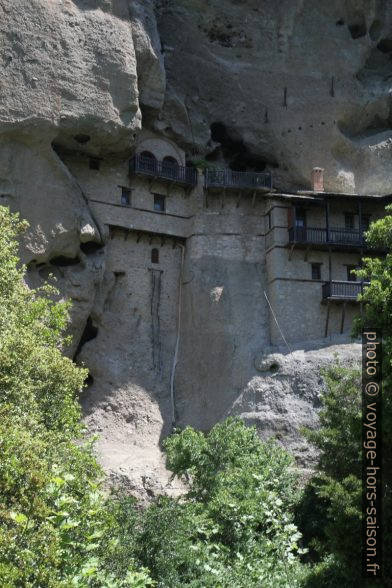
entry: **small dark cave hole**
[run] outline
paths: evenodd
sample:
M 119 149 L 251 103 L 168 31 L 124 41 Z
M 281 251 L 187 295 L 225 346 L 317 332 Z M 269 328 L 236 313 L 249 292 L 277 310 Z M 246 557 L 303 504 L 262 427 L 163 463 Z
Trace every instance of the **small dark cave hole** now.
M 226 127 L 223 123 L 217 122 L 213 122 L 215 123 L 212 123 L 210 128 L 211 132 L 211 136 L 213 141 L 218 142 L 223 144 L 227 142 L 229 139 L 228 133 Z
M 74 140 L 80 144 L 85 144 L 90 141 L 91 137 L 89 135 L 81 133 L 74 136 Z
M 87 387 L 89 387 L 93 385 L 94 383 L 94 379 L 90 372 L 84 382 Z
M 245 151 L 239 154 L 232 160 L 230 164 L 230 168 L 234 171 L 242 171 L 261 172 L 265 171 L 267 165 L 274 168 L 278 168 L 279 166 L 276 162 L 260 156 L 253 155 Z
M 210 162 L 219 161 L 221 156 L 221 149 L 222 148 L 218 147 L 211 152 L 206 155 L 205 159 Z
M 94 170 L 100 170 L 100 165 L 101 163 L 99 159 L 95 158 L 90 158 L 89 161 L 89 169 Z
M 348 26 L 349 31 L 351 35 L 352 39 L 357 39 L 362 37 L 366 35 L 367 31 L 366 26 L 364 19 L 363 20 L 355 22 Z
M 385 39 L 381 39 L 377 45 L 377 49 L 381 52 L 385 54 L 390 53 L 392 52 L 392 39 L 390 38 L 383 38 Z
M 78 346 L 74 355 L 74 362 L 82 350 L 82 349 L 85 344 L 90 341 L 96 338 L 98 334 L 98 327 L 94 326 L 92 318 L 88 317 L 85 327 L 79 342 Z
M 279 370 L 279 366 L 280 367 L 278 363 L 272 363 L 270 366 L 270 370 L 271 372 L 275 372 Z
M 267 165 L 269 165 L 275 168 L 279 167 L 276 161 L 267 158 L 259 155 L 253 154 L 248 150 L 241 138 L 234 137 L 227 129 L 223 123 L 219 122 L 214 122 L 210 128 L 213 141 L 220 143 L 223 156 L 228 161 L 230 169 L 234 171 L 249 171 L 260 172 L 264 171 Z M 213 162 L 213 157 L 210 156 L 209 160 Z
M 336 21 L 336 26 L 343 26 L 345 23 L 343 19 L 340 19 Z
M 57 267 L 61 267 L 74 266 L 80 263 L 80 261 L 79 257 L 71 258 L 70 258 L 63 256 L 56 256 L 50 260 L 50 264 L 55 266 Z
M 92 241 L 88 241 L 90 242 L 81 243 L 80 245 L 80 249 L 84 254 L 88 255 L 93 254 L 102 249 L 105 246 L 101 243 L 99 243 Z

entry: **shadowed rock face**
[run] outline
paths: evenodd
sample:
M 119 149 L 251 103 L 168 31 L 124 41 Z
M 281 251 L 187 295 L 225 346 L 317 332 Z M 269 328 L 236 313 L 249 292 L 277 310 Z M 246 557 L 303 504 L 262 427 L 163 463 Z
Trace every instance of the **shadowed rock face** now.
M 176 332 L 176 309 L 164 325 L 162 390 L 151 379 L 153 370 L 132 343 L 140 331 L 142 342 L 150 337 L 148 308 L 134 303 L 132 282 L 124 289 L 128 250 L 124 245 L 124 265 L 120 272 L 107 244 L 108 230 L 96 220 L 83 191 L 81 179 L 65 162 L 80 156 L 94 161 L 95 182 L 105 182 L 104 171 L 98 171 L 100 159 L 110 160 L 113 169 L 126 161 L 142 129 L 172 139 L 187 152 L 188 159 L 203 160 L 240 170 L 272 170 L 277 188 L 309 187 L 310 170 L 315 166 L 325 167 L 325 189 L 388 194 L 392 144 L 392 121 L 390 87 L 392 76 L 392 5 L 385 1 L 285 0 L 278 2 L 254 0 L 18 0 L 0 0 L 0 201 L 29 220 L 30 226 L 20 247 L 31 285 L 37 286 L 53 272 L 62 297 L 73 300 L 71 331 L 75 338 L 69 354 L 85 361 L 91 370 L 90 387 L 85 401 L 86 423 L 101 434 L 99 449 L 104 467 L 116 477 L 127 477 L 131 488 L 148 494 L 169 484 L 158 442 L 170 428 L 169 380 Z M 239 414 L 257 425 L 262 435 L 280 434 L 283 442 L 307 464 L 313 455 L 300 439 L 298 426 L 315 424 L 321 382 L 316 376 L 319 352 L 263 358 L 259 366 L 245 365 L 244 348 L 250 358 L 262 351 L 246 323 L 263 332 L 263 301 L 258 302 L 256 316 L 244 300 L 259 296 L 264 276 L 258 258 L 248 263 L 243 254 L 235 262 L 211 261 L 209 253 L 191 257 L 194 280 L 184 288 L 184 316 L 177 377 L 180 424 L 190 423 L 206 428 L 227 414 Z M 205 400 L 212 372 L 217 392 L 212 411 L 206 415 Z M 212 349 L 204 349 L 197 337 L 198 328 L 210 336 Z M 341 353 L 351 362 L 358 356 L 358 349 L 349 347 Z M 254 293 L 246 283 L 256 276 L 260 283 Z M 326 350 L 323 365 L 333 359 L 334 349 Z M 234 295 L 230 298 L 222 285 L 226 279 Z M 203 309 L 204 319 L 199 324 L 195 310 Z M 129 311 L 125 322 L 123 307 Z
M 392 134 L 390 84 L 392 72 L 391 29 L 392 6 L 387 2 L 357 2 L 289 0 L 278 3 L 252 0 L 222 2 L 218 0 L 162 0 L 158 5 L 158 22 L 164 48 L 168 85 L 163 120 L 159 121 L 159 129 L 171 128 L 178 138 L 200 154 L 216 162 L 224 159 L 238 167 L 238 150 L 245 147 L 251 157 L 247 163 L 250 170 L 263 163 L 274 172 L 275 182 L 279 187 L 308 186 L 309 170 L 317 164 L 326 169 L 326 189 L 387 194 L 391 191 L 387 172 L 391 162 Z M 220 137 L 213 137 L 218 122 L 225 131 Z

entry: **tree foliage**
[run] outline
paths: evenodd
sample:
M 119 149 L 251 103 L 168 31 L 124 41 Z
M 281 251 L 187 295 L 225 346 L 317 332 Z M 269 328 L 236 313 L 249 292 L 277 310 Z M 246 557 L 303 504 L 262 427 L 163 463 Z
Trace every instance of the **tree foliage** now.
M 293 459 L 273 442 L 262 443 L 254 427 L 246 427 L 242 421 L 230 418 L 215 427 L 206 435 L 189 427 L 166 440 L 167 466 L 187 485 L 187 494 L 179 499 L 161 498 L 147 510 L 140 539 L 140 556 L 160 586 L 201 588 L 206 587 L 268 587 L 298 586 L 306 571 L 300 564 L 298 555 L 300 534 L 293 521 L 293 509 L 299 498 L 297 475 L 293 472 Z
M 392 546 L 392 397 L 390 393 L 392 381 L 392 216 L 388 215 L 372 224 L 366 236 L 368 245 L 375 251 L 385 250 L 386 254 L 382 256 L 371 255 L 363 260 L 362 268 L 356 272 L 360 278 L 370 282 L 361 298 L 363 310 L 354 327 L 354 335 L 360 335 L 362 327 L 378 329 L 383 339 L 383 534 L 383 579 L 365 582 L 361 577 L 361 503 L 362 491 L 361 468 L 362 429 L 361 420 L 361 380 L 359 371 L 346 369 L 338 365 L 326 373 L 327 392 L 323 397 L 323 409 L 320 414 L 320 430 L 308 431 L 307 436 L 321 452 L 318 471 L 307 487 L 298 516 L 298 521 L 310 550 L 311 556 L 316 562 L 306 586 L 327 588 L 339 585 L 350 587 L 363 586 L 390 586 L 392 577 L 392 561 L 390 557 Z M 392 210 L 390 205 L 386 211 Z
M 69 587 L 144 587 L 152 584 L 145 570 L 137 571 L 133 561 L 119 562 L 116 552 L 122 541 L 121 526 L 116 509 L 120 508 L 116 501 L 108 501 L 101 487 L 102 473 L 92 453 L 91 444 L 83 441 L 78 394 L 83 387 L 87 371 L 76 366 L 62 355 L 63 332 L 68 320 L 68 304 L 53 301 L 54 288 L 48 286 L 35 290 L 29 289 L 24 282 L 25 268 L 19 265 L 17 253 L 17 237 L 27 226 L 15 215 L 11 215 L 6 208 L 0 207 L 0 507 L 0 584 L 5 588 L 24 586 L 52 588 Z

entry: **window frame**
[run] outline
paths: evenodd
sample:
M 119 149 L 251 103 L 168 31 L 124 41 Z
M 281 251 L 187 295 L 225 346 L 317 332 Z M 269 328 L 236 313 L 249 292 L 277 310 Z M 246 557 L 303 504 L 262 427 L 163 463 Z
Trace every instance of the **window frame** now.
M 322 263 L 320 262 L 313 262 L 310 264 L 311 268 L 311 279 L 315 281 L 319 281 L 322 280 L 321 275 L 321 269 Z M 314 271 L 316 270 L 317 272 L 317 276 L 314 275 Z
M 295 227 L 298 228 L 306 228 L 307 224 L 307 210 L 301 207 L 295 207 Z M 303 221 L 303 224 L 299 224 L 298 220 L 299 221 Z
M 155 265 L 159 264 L 160 262 L 160 260 L 159 249 L 155 247 L 151 249 L 150 258 L 151 263 Z
M 130 206 L 131 202 L 131 189 L 123 186 L 121 186 L 121 204 L 125 206 Z M 123 200 L 125 199 L 126 201 Z
M 153 206 L 154 212 L 163 213 L 167 212 L 166 211 L 166 198 L 164 195 L 158 194 L 153 194 L 154 198 Z M 162 206 L 162 208 L 157 208 L 158 202 L 161 202 Z
M 269 210 L 266 214 L 266 230 L 269 231 L 272 229 L 272 213 L 271 215 L 272 210 Z

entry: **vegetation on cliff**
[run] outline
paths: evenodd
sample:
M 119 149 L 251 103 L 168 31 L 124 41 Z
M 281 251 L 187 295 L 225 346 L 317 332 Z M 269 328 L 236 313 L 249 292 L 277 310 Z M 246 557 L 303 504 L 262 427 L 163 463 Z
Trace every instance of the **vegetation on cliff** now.
M 10 215 L 5 207 L 0 207 L 0 518 L 0 583 L 2 587 L 26 586 L 52 588 L 75 586 L 140 587 L 149 585 L 148 576 L 143 570 L 135 572 L 131 558 L 122 566 L 118 565 L 117 552 L 122 530 L 116 513 L 117 501 L 108 501 L 101 488 L 102 473 L 92 454 L 91 445 L 83 443 L 80 422 L 80 409 L 77 396 L 87 375 L 85 370 L 77 367 L 60 353 L 64 342 L 62 334 L 67 323 L 67 304 L 52 302 L 53 288 L 46 286 L 38 290 L 31 290 L 24 283 L 24 268 L 18 265 L 17 236 L 26 226 L 16 215 Z
M 171 588 L 234 587 L 323 587 L 360 585 L 361 481 L 361 389 L 359 372 L 337 365 L 325 374 L 327 387 L 320 416 L 320 430 L 306 433 L 320 451 L 319 468 L 304 490 L 300 491 L 292 457 L 273 442 L 261 443 L 255 429 L 231 418 L 204 434 L 188 427 L 166 439 L 167 464 L 173 474 L 183 479 L 188 492 L 178 498 L 162 496 L 145 509 L 140 509 L 133 498 L 119 492 L 108 495 L 102 488 L 104 476 L 93 455 L 92 443 L 85 440 L 77 394 L 82 390 L 87 373 L 61 354 L 67 341 L 63 334 L 68 320 L 68 304 L 54 301 L 54 288 L 47 285 L 37 290 L 27 288 L 17 254 L 17 239 L 26 224 L 0 206 L 0 584 L 7 588 L 17 587 L 144 588 L 150 586 Z M 365 311 L 357 330 L 365 322 L 384 331 L 384 391 L 392 381 L 392 254 L 388 254 L 384 259 L 366 259 L 360 275 L 370 277 L 371 285 L 364 293 Z M 384 581 L 372 585 L 387 586 L 392 570 L 388 555 L 392 549 L 391 520 L 391 397 L 384 393 L 384 536 Z M 370 244 L 392 247 L 392 216 L 373 224 L 368 235 Z
M 254 428 L 248 428 L 240 421 L 230 420 L 218 425 L 206 436 L 189 428 L 172 436 L 166 443 L 169 469 L 186 480 L 189 492 L 179 499 L 162 497 L 142 512 L 133 499 L 119 494 L 108 496 L 102 489 L 103 476 L 92 452 L 92 444 L 84 440 L 78 396 L 87 373 L 62 354 L 68 312 L 67 303 L 53 301 L 55 289 L 47 285 L 37 290 L 28 289 L 24 281 L 25 268 L 20 266 L 17 254 L 17 237 L 26 224 L 0 206 L 0 504 L 0 584 L 5 587 L 27 586 L 36 587 L 145 587 L 150 585 L 204 587 L 296 586 L 303 570 L 298 557 L 300 535 L 293 521 L 294 507 L 299 497 L 291 456 L 272 443 L 261 443 Z
M 353 334 L 359 335 L 363 327 L 375 329 L 382 333 L 383 345 L 382 386 L 383 402 L 382 423 L 383 427 L 382 448 L 383 457 L 382 478 L 383 516 L 383 579 L 365 581 L 361 576 L 361 567 L 362 433 L 362 392 L 360 371 L 347 369 L 338 365 L 325 374 L 327 390 L 323 398 L 323 408 L 320 414 L 320 430 L 307 432 L 308 439 L 315 444 L 320 451 L 319 469 L 306 488 L 298 516 L 298 523 L 304 534 L 305 542 L 309 549 L 309 560 L 313 562 L 312 572 L 306 584 L 311 588 L 330 588 L 340 585 L 348 588 L 360 586 L 390 586 L 392 577 L 392 561 L 390 557 L 392 545 L 392 397 L 390 393 L 392 381 L 392 252 L 392 217 L 390 215 L 373 223 L 367 233 L 367 241 L 370 247 L 387 250 L 387 254 L 382 257 L 366 257 L 357 273 L 361 279 L 371 281 L 362 296 L 363 313 L 356 323 Z

